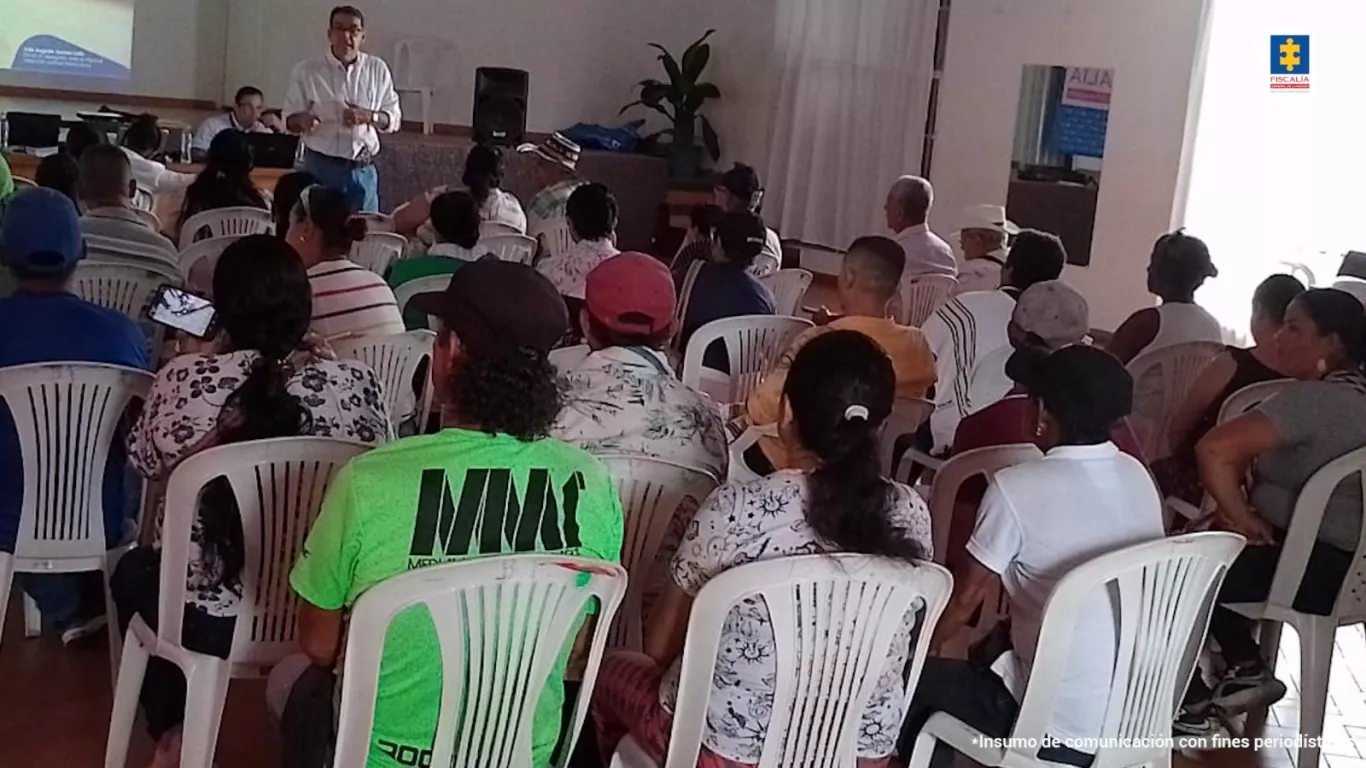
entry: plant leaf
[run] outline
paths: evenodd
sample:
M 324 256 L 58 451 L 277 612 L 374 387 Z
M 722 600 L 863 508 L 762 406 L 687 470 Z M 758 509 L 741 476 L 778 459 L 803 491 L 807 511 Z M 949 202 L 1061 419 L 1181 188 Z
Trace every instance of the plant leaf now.
M 654 79 L 646 79 L 637 83 L 636 87 L 641 88 L 663 84 L 659 81 Z
M 699 83 L 690 90 L 689 94 L 684 106 L 689 111 L 697 111 L 707 99 L 711 99 L 720 98 L 721 95 L 718 87 L 711 83 Z
M 708 64 L 711 52 L 710 45 L 702 44 L 689 48 L 682 58 L 682 75 L 686 85 L 691 86 L 696 83 Z
M 638 106 L 643 104 L 643 102 L 639 100 L 636 100 L 625 105 L 620 109 L 618 114 L 620 115 L 624 114 L 633 107 Z
M 721 153 L 719 142 L 719 138 L 714 128 L 706 116 L 701 116 L 703 140 L 709 154 L 713 162 L 719 161 Z
M 678 86 L 682 81 L 682 73 L 678 64 L 670 52 L 661 45 L 657 43 L 650 43 L 649 46 L 655 48 L 662 53 L 658 58 L 663 65 L 673 85 Z
M 672 88 L 668 85 L 661 83 L 654 84 L 642 87 L 640 97 L 641 102 L 649 106 L 657 106 L 666 98 L 671 96 Z

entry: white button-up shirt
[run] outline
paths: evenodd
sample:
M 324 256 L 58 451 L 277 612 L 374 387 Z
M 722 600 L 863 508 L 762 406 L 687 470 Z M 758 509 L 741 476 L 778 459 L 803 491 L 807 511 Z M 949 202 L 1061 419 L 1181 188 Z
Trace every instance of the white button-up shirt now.
M 905 268 L 902 281 L 907 281 L 914 277 L 932 274 L 957 276 L 957 263 L 949 244 L 930 230 L 924 223 L 904 229 L 895 235 L 895 239 L 902 247 L 905 253 Z
M 259 121 L 249 127 L 244 128 L 238 122 L 234 112 L 227 112 L 209 118 L 199 124 L 195 131 L 192 142 L 192 150 L 207 151 L 215 137 L 220 133 L 230 129 L 254 133 L 272 133 L 271 129 L 267 127 Z
M 311 110 L 322 122 L 302 139 L 306 147 L 319 153 L 348 160 L 355 160 L 365 152 L 372 156 L 378 154 L 380 147 L 377 127 L 373 125 L 345 126 L 342 114 L 350 104 L 386 114 L 388 118 L 387 132 L 395 132 L 400 128 L 401 116 L 400 103 L 388 65 L 380 58 L 362 52 L 351 65 L 344 64 L 328 51 L 324 55 L 300 62 L 293 70 L 283 109 L 286 117 Z

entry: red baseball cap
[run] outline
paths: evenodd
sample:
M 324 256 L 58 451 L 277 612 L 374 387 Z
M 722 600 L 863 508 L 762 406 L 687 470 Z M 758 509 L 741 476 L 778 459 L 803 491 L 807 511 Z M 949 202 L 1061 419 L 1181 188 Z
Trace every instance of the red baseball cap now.
M 673 323 L 676 309 L 675 289 L 671 273 L 661 261 L 649 255 L 637 252 L 624 252 L 603 261 L 586 276 L 585 305 L 594 320 L 610 330 L 625 334 L 651 335 L 664 331 Z

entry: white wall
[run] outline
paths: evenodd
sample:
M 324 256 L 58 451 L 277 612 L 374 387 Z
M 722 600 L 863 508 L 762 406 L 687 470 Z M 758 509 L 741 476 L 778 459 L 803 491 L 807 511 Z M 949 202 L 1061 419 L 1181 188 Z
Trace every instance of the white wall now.
M 227 15 L 227 3 L 238 0 L 136 0 L 132 60 L 132 77 L 128 80 L 41 75 L 0 70 L 0 85 L 25 86 L 175 98 L 217 100 L 222 89 L 225 35 L 223 30 Z
M 1206 0 L 953 0 L 931 175 L 937 194 L 932 226 L 943 233 L 958 229 L 962 208 L 973 203 L 1005 203 L 1022 66 L 1029 64 L 1111 67 L 1116 71 L 1090 267 L 1068 267 L 1064 277 L 1089 299 L 1092 326 L 1112 329 L 1133 311 L 1154 301 L 1146 292 L 1144 274 L 1152 241 L 1172 225 L 1182 163 L 1192 79 Z

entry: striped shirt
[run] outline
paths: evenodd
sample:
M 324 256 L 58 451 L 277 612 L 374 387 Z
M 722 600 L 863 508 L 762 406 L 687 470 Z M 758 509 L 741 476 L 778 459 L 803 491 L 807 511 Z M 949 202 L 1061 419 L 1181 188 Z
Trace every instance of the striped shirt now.
M 922 331 L 936 358 L 936 385 L 935 408 L 930 421 L 936 453 L 951 446 L 959 422 L 967 415 L 993 404 L 1004 392 L 998 393 L 996 398 L 972 396 L 973 375 L 982 361 L 1009 348 L 1007 327 L 1015 307 L 1015 297 L 1003 290 L 964 293 L 949 300 L 922 326 Z
M 382 335 L 402 333 L 405 328 L 392 290 L 380 276 L 346 259 L 323 261 L 307 270 L 313 295 L 312 330 L 329 341 L 348 336 Z

